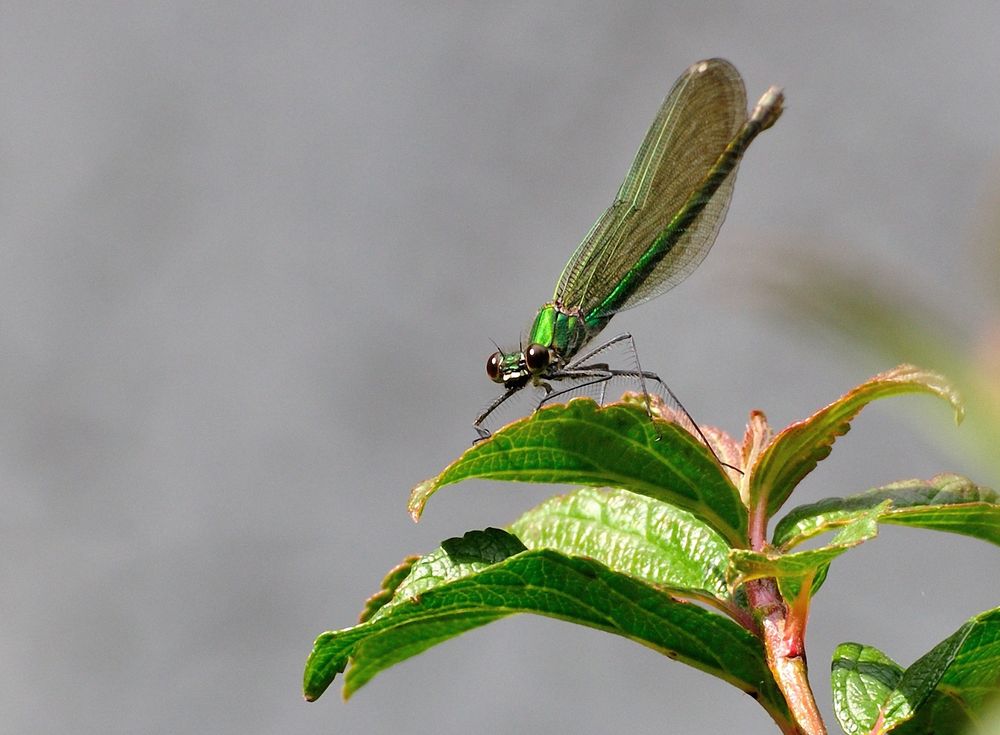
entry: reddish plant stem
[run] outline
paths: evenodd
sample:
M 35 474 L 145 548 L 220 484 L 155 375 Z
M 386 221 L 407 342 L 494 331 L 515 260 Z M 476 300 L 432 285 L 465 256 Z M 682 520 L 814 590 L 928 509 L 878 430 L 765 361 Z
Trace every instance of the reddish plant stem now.
M 766 539 L 767 522 L 766 505 L 766 496 L 763 494 L 754 507 L 750 509 L 748 524 L 748 533 L 752 551 L 763 551 L 767 544 Z
M 802 631 L 798 626 L 787 626 L 787 611 L 774 579 L 760 579 L 747 582 L 747 595 L 755 616 L 759 621 L 769 667 L 788 704 L 793 719 L 802 735 L 826 735 L 826 730 L 808 682 L 804 643 L 800 635 Z

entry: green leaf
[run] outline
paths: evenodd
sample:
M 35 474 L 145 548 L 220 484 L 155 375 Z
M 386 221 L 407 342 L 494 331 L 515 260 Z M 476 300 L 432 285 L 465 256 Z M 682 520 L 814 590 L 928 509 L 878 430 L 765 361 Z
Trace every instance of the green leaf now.
M 832 695 L 835 713 L 842 728 L 849 735 L 858 735 L 871 732 L 880 714 L 881 706 L 891 696 L 903 674 L 901 667 L 876 648 L 855 643 L 842 643 L 835 649 L 831 677 Z
M 729 601 L 730 597 L 725 579 L 729 547 L 720 535 L 690 513 L 674 506 L 623 490 L 584 488 L 567 495 L 554 497 L 521 516 L 510 528 L 530 549 L 549 548 L 567 555 L 590 557 L 619 572 L 678 593 Z
M 760 641 L 731 620 L 694 604 L 679 602 L 648 584 L 613 571 L 595 560 L 566 556 L 551 550 L 524 551 L 473 572 L 474 566 L 490 559 L 492 551 L 475 561 L 475 546 L 492 549 L 517 546 L 503 532 L 492 529 L 466 536 L 461 550 L 465 574 L 446 570 L 448 554 L 432 554 L 440 584 L 415 591 L 412 597 L 403 597 L 401 584 L 392 602 L 366 622 L 353 627 L 320 635 L 306 664 L 304 687 L 306 698 L 314 701 L 351 662 L 345 678 L 344 696 L 350 695 L 379 672 L 437 643 L 512 613 L 529 612 L 581 624 L 628 638 L 727 681 L 755 697 L 779 723 L 788 724 L 788 709 L 767 667 Z
M 951 636 L 911 666 L 907 671 L 899 689 L 905 691 L 922 687 L 925 681 L 936 681 L 929 697 L 913 718 L 898 732 L 909 734 L 933 732 L 943 735 L 965 732 L 968 725 L 977 721 L 986 708 L 995 705 L 1000 694 L 1000 608 L 995 608 L 972 618 Z
M 908 392 L 923 392 L 938 396 L 948 401 L 954 408 L 957 422 L 961 420 L 962 410 L 957 391 L 942 375 L 909 365 L 902 365 L 872 378 L 805 420 L 792 424 L 780 432 L 762 454 L 750 471 L 750 504 L 752 508 L 766 507 L 766 517 L 772 517 L 803 478 L 807 475 L 830 453 L 834 441 L 849 430 L 851 421 L 867 404 L 876 399 Z
M 382 590 L 369 600 L 361 616 L 360 625 L 333 633 L 325 633 L 319 637 L 307 663 L 304 681 L 305 699 L 312 701 L 322 694 L 336 675 L 343 672 L 358 643 L 368 640 L 375 646 L 380 628 L 376 624 L 396 606 L 417 603 L 423 593 L 443 584 L 470 576 L 514 554 L 524 551 L 526 547 L 516 537 L 501 529 L 489 528 L 482 531 L 471 531 L 459 538 L 448 539 L 436 550 L 422 557 L 409 557 L 388 573 L 382 583 Z M 457 615 L 444 628 L 450 632 L 446 639 L 504 615 L 490 617 Z M 396 661 L 414 655 L 438 642 L 433 634 L 433 626 L 429 625 L 415 643 L 429 641 L 423 648 L 415 649 L 407 644 L 408 653 Z
M 955 735 L 965 732 L 1000 695 L 1000 607 L 974 616 L 951 636 L 943 641 L 904 671 L 875 648 L 853 643 L 842 644 L 835 650 L 832 680 L 835 710 L 846 733 L 881 733 Z
M 439 475 L 413 488 L 409 505 L 411 515 L 417 520 L 428 498 L 441 487 L 471 478 L 544 483 L 570 483 L 598 487 L 619 487 L 686 509 L 723 535 L 731 545 L 745 543 L 747 515 L 737 491 L 705 446 L 678 425 L 651 419 L 639 405 L 615 404 L 602 408 L 590 399 L 577 398 L 566 404 L 551 405 L 505 427 L 490 438 L 473 446 Z
M 810 538 L 850 522 L 860 513 L 888 501 L 890 505 L 878 517 L 879 522 L 911 526 L 962 534 L 1000 545 L 1000 496 L 995 491 L 976 485 L 966 478 L 950 474 L 943 474 L 926 481 L 910 480 L 896 483 L 844 498 L 831 498 L 795 508 L 779 521 L 774 531 L 774 545 L 787 550 Z
M 776 578 L 783 597 L 787 600 L 797 599 L 804 585 L 810 585 L 813 593 L 825 578 L 828 566 L 840 554 L 876 536 L 878 531 L 877 518 L 889 505 L 889 500 L 881 505 L 856 513 L 854 518 L 826 545 L 820 548 L 806 551 L 786 553 L 774 551 L 758 552 L 742 549 L 730 550 L 730 564 L 727 574 L 728 583 L 734 588 L 750 580 L 760 578 Z

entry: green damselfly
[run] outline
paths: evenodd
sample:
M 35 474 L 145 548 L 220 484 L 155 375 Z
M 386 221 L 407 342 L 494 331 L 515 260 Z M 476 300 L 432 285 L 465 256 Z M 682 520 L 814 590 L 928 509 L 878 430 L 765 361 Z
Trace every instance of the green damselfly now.
M 506 389 L 473 423 L 481 438 L 490 436 L 483 423 L 501 404 L 529 384 L 547 391 L 539 405 L 567 392 L 591 385 L 605 386 L 614 378 L 632 379 L 640 384 L 650 410 L 647 381 L 663 387 L 679 415 L 687 419 L 704 442 L 705 438 L 661 378 L 640 368 L 631 334 L 623 334 L 579 355 L 617 312 L 638 305 L 678 284 L 701 263 L 716 238 L 731 199 L 737 166 L 752 140 L 776 121 L 782 112 L 783 94 L 777 86 L 767 90 L 748 117 L 744 84 L 735 67 L 721 58 L 696 62 L 676 81 L 657 114 L 613 203 L 592 227 L 563 270 L 551 301 L 541 306 L 530 329 L 526 347 L 508 353 L 499 349 L 487 359 L 487 375 Z M 613 346 L 625 343 L 635 359 L 632 369 L 617 369 L 596 360 Z M 573 382 L 573 387 L 555 391 L 550 383 L 558 381 Z

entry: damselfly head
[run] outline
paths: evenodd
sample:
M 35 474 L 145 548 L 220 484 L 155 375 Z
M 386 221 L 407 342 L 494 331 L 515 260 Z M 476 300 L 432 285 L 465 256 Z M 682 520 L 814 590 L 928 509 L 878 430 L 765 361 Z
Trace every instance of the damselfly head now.
M 548 357 L 548 350 L 538 345 L 531 345 L 527 351 L 506 352 L 499 350 L 490 355 L 486 363 L 486 371 L 488 376 L 493 382 L 502 384 L 508 389 L 522 387 L 535 375 L 542 371 L 549 364 Z M 531 353 L 531 365 L 537 366 L 533 369 L 528 362 L 528 353 Z M 540 355 L 539 350 L 543 350 L 545 355 Z

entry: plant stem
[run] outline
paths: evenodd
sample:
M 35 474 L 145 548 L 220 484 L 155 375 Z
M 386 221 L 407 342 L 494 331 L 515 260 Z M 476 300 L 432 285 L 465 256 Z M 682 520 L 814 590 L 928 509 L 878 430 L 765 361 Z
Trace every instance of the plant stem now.
M 787 610 L 773 579 L 759 579 L 747 582 L 747 594 L 753 610 L 760 623 L 768 664 L 785 699 L 799 732 L 805 735 L 826 735 L 827 731 L 821 717 L 808 681 L 804 644 L 799 626 L 787 626 Z

